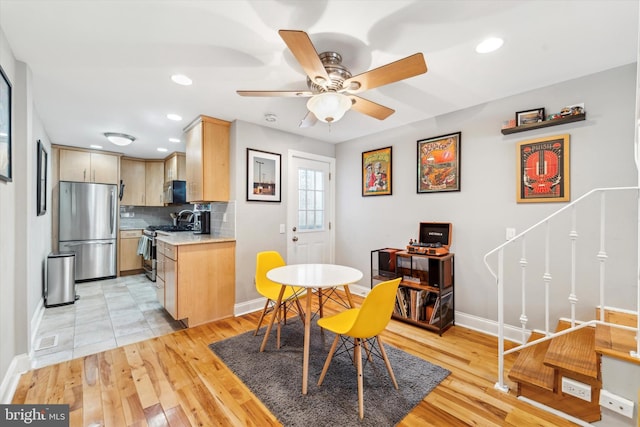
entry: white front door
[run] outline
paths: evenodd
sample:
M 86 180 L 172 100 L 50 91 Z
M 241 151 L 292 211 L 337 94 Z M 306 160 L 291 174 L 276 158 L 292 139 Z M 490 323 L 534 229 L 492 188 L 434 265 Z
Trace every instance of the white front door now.
M 334 220 L 334 182 L 332 178 L 335 168 L 335 159 L 328 157 L 293 151 L 289 151 L 288 160 L 288 195 L 287 230 L 287 264 L 312 263 L 334 263 L 334 234 L 332 224 Z

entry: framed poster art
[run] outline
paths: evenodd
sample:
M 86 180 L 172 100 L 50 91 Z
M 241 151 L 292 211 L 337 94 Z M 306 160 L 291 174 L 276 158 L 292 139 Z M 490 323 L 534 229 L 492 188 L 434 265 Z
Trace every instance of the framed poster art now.
M 542 107 L 538 108 L 524 111 L 516 112 L 516 125 L 519 126 L 534 123 L 541 122 L 545 120 L 545 109 Z
M 364 152 L 362 154 L 362 196 L 367 196 L 392 195 L 392 146 Z
M 454 133 L 417 141 L 417 193 L 424 193 L 441 192 L 452 191 L 460 191 L 460 154 L 461 132 Z
M 40 216 L 46 214 L 47 204 L 47 174 L 48 154 L 42 142 L 38 139 L 37 143 L 38 147 L 37 158 L 37 215 Z
M 247 148 L 247 201 L 281 202 L 281 155 L 279 154 Z
M 12 99 L 11 86 L 7 77 L 0 66 L 0 180 L 8 181 L 12 181 L 12 150 L 11 107 Z
M 565 202 L 570 200 L 570 168 L 569 134 L 565 134 L 518 142 L 517 147 L 517 184 L 517 203 L 546 202 Z

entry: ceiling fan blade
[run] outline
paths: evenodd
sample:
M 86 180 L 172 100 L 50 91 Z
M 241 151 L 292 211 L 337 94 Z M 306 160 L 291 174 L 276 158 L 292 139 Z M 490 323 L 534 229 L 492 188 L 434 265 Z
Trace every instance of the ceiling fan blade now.
M 418 75 L 427 72 L 427 67 L 422 53 L 416 53 L 416 54 L 355 76 L 345 80 L 343 87 L 347 89 L 349 93 L 358 93 Z
M 316 83 L 322 86 L 326 86 L 331 81 L 317 52 L 306 32 L 297 30 L 279 30 L 279 34 L 302 67 L 305 72 L 312 82 Z
M 309 97 L 313 95 L 313 92 L 307 90 L 295 91 L 258 91 L 242 90 L 238 90 L 237 93 L 242 96 L 265 97 Z
M 304 118 L 300 121 L 299 126 L 301 128 L 306 128 L 314 126 L 318 120 L 316 116 L 310 111 L 308 111 Z
M 369 100 L 353 95 L 348 95 L 352 102 L 352 109 L 375 118 L 379 120 L 383 120 L 385 119 L 395 112 L 395 110 L 381 105 Z

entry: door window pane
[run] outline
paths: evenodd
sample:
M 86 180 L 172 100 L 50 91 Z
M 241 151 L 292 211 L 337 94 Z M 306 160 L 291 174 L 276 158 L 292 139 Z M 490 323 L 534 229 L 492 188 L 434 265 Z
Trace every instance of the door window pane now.
M 299 230 L 320 230 L 324 229 L 324 185 L 325 175 L 322 171 L 300 168 L 298 171 L 298 216 L 299 222 L 298 226 Z

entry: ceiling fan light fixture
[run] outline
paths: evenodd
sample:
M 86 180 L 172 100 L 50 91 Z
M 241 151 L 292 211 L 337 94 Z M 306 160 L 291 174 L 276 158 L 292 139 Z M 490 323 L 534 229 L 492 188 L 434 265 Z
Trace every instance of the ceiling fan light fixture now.
M 340 120 L 351 107 L 352 103 L 349 97 L 340 93 L 332 92 L 325 92 L 312 96 L 307 103 L 307 108 L 320 120 L 327 123 L 331 123 Z
M 125 146 L 131 144 L 136 138 L 130 135 L 122 133 L 107 132 L 103 135 L 112 143 L 119 146 Z

